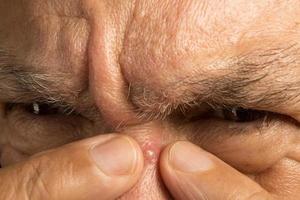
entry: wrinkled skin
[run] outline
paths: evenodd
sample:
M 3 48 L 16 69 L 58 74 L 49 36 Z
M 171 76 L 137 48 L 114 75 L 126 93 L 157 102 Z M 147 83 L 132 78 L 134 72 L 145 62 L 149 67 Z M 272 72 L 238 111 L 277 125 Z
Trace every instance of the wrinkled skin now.
M 7 166 L 26 159 L 31 155 L 88 137 L 112 132 L 132 136 L 139 144 L 144 154 L 145 162 L 144 172 L 138 183 L 129 191 L 123 195 L 120 199 L 168 199 L 170 194 L 159 170 L 158 157 L 165 146 L 179 140 L 190 141 L 214 155 L 256 182 L 264 189 L 280 199 L 300 199 L 300 129 L 298 123 L 300 119 L 300 67 L 300 2 L 296 0 L 253 0 L 212 1 L 198 0 L 52 0 L 45 1 L 35 0 L 0 0 L 0 48 L 9 51 L 9 55 L 0 57 L 0 66 L 21 66 L 21 70 L 28 71 L 50 80 L 45 85 L 43 81 L 35 88 L 39 93 L 21 93 L 11 88 L 18 87 L 17 83 L 8 76 L 0 78 L 1 126 L 1 165 Z M 209 103 L 218 108 L 222 105 L 267 111 L 269 115 L 258 120 L 241 123 L 214 117 L 205 117 L 208 107 L 201 103 Z M 54 114 L 37 116 L 23 109 L 21 105 L 36 102 L 40 94 L 46 93 L 71 105 L 79 115 Z M 7 111 L 6 104 L 12 102 L 21 104 Z M 195 119 L 191 116 L 204 116 Z

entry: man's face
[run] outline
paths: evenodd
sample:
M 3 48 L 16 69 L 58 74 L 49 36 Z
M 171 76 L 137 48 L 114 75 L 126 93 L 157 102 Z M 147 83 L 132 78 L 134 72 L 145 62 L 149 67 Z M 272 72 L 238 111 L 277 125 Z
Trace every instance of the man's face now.
M 131 135 L 139 142 L 144 152 L 146 161 L 144 175 L 136 186 L 121 198 L 126 199 L 168 199 L 168 194 L 160 178 L 157 160 L 161 150 L 165 145 L 177 140 L 189 140 L 217 156 L 243 173 L 250 176 L 269 191 L 280 191 L 287 194 L 296 194 L 300 180 L 300 84 L 300 1 L 252 0 L 211 1 L 199 0 L 47 0 L 0 0 L 0 89 L 1 165 L 7 166 L 36 153 L 87 137 L 114 132 Z

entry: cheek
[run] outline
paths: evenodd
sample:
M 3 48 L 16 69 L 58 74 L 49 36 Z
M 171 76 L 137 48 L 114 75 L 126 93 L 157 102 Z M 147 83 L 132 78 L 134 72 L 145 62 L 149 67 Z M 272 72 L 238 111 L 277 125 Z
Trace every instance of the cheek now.
M 18 157 L 22 157 L 22 155 L 32 155 L 40 152 L 46 150 L 58 147 L 65 144 L 90 136 L 93 129 L 89 123 L 80 117 L 54 116 L 34 116 L 31 114 L 22 111 L 22 109 L 17 109 L 9 111 L 1 121 L 0 119 L 0 124 L 3 123 L 1 130 L 0 139 L 1 157 L 4 159 L 10 161 L 2 161 L 6 163 L 16 162 L 20 160 Z
M 299 199 L 300 197 L 300 186 L 299 188 L 300 180 L 300 164 L 298 159 L 298 161 L 288 158 L 284 158 L 277 163 L 269 169 L 260 174 L 256 176 L 255 180 L 261 185 L 268 191 L 274 191 L 275 194 L 284 197 L 282 196 L 287 196 L 291 195 L 294 197 L 290 199 Z
M 249 131 L 235 135 L 215 140 L 203 145 L 203 148 L 216 155 L 223 160 L 240 171 L 249 174 L 258 174 L 272 167 L 282 160 L 288 157 L 292 153 L 294 156 L 298 145 L 295 145 L 295 139 L 300 132 L 299 128 L 290 123 L 275 121 L 277 122 L 272 122 L 267 127 L 261 128 L 249 128 Z
M 9 133 L 12 134 L 14 133 L 10 131 L 9 130 L 7 126 L 8 125 L 8 121 L 6 117 L 4 116 L 6 115 L 5 110 L 5 104 L 0 103 L 0 150 L 1 154 L 0 159 L 1 167 L 4 167 L 21 161 L 27 158 L 28 156 L 12 147 L 9 143 L 10 143 L 7 138 L 8 138 Z
M 5 167 L 16 163 L 19 162 L 20 162 L 29 158 L 29 155 L 24 154 L 23 152 L 19 151 L 11 146 L 12 145 L 6 144 L 8 145 L 2 145 L 1 148 L 1 157 L 0 159 L 1 167 Z
M 0 102 L 0 144 L 1 158 L 3 157 L 2 153 L 3 151 L 3 147 L 7 142 L 5 141 L 7 141 L 6 137 L 7 129 L 6 124 L 7 126 L 7 121 L 5 117 L 5 104 Z M 3 166 L 2 162 L 1 161 L 1 166 Z

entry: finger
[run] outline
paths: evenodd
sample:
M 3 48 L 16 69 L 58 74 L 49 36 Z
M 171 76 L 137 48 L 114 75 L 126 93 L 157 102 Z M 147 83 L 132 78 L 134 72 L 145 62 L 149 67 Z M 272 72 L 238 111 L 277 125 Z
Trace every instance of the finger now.
M 172 194 L 176 199 L 193 200 L 191 199 L 232 200 L 241 199 L 245 200 L 252 199 L 270 199 L 271 195 L 256 183 L 249 178 L 242 174 L 214 156 L 195 145 L 188 142 L 178 142 L 167 147 L 162 154 L 160 163 L 161 173 L 166 185 Z
M 32 200 L 47 199 L 55 200 L 68 199 L 76 200 L 87 199 L 115 199 L 130 189 L 137 181 L 141 173 L 143 166 L 143 159 L 141 151 L 137 143 L 132 139 L 126 136 L 107 135 L 88 139 L 37 155 L 22 163 L 6 168 L 0 170 L 0 199 L 10 199 L 21 200 L 28 199 Z

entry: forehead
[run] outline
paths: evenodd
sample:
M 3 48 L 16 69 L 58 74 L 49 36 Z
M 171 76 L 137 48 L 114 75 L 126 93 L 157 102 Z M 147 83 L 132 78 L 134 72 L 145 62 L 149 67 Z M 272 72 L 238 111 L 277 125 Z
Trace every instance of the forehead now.
M 171 0 L 153 0 L 151 1 L 140 1 L 136 6 L 135 17 L 143 19 L 135 25 L 141 27 L 134 34 L 136 38 L 132 43 L 136 43 L 137 49 L 141 45 L 147 45 L 137 38 L 158 38 L 157 41 L 163 40 L 160 37 L 166 33 L 174 31 L 174 25 L 177 33 L 176 44 L 181 47 L 193 49 L 199 54 L 213 52 L 217 49 L 225 49 L 233 45 L 238 45 L 241 50 L 262 45 L 261 40 L 269 44 L 278 40 L 284 40 L 291 37 L 298 38 L 300 1 L 257 0 L 253 1 L 242 0 L 232 1 L 209 1 L 187 0 L 183 1 Z M 73 74 L 74 82 L 78 82 L 77 76 L 82 80 L 87 78 L 88 61 L 87 57 L 88 41 L 91 29 L 89 20 L 85 14 L 92 10 L 90 15 L 97 15 L 95 9 L 90 9 L 99 5 L 86 0 L 51 0 L 47 1 L 31 0 L 26 1 L 18 0 L 0 0 L 0 45 L 16 58 L 12 62 L 21 63 L 41 71 L 52 73 L 60 72 Z M 101 0 L 109 6 L 119 8 L 117 4 L 129 4 L 131 1 L 111 1 Z M 134 32 L 135 27 L 130 25 L 129 32 Z M 150 27 L 153 23 L 156 27 Z M 167 41 L 173 39 L 169 37 Z M 153 48 L 157 48 L 154 43 Z
M 289 38 L 299 38 L 300 2 L 296 1 L 257 0 L 251 1 L 244 0 L 228 1 L 220 1 L 216 0 L 210 1 L 205 1 L 191 0 L 181 1 L 171 0 L 167 1 L 155 0 L 156 6 L 151 7 L 146 1 L 140 1 L 136 9 L 142 12 L 135 14 L 136 24 L 130 27 L 137 30 L 128 30 L 133 33 L 131 37 L 138 42 L 137 38 L 143 38 L 146 32 L 153 33 L 148 35 L 147 42 L 169 42 L 176 39 L 176 45 L 172 50 L 175 48 L 190 49 L 194 48 L 198 55 L 202 53 L 211 52 L 218 50 L 226 51 L 229 48 L 251 48 L 251 46 L 260 46 L 262 41 L 271 43 L 283 41 Z M 151 24 L 146 22 L 151 20 Z
M 218 72 L 215 68 L 225 68 L 227 74 L 233 73 L 235 69 L 232 64 L 224 62 L 226 60 L 247 55 L 247 60 L 254 63 L 267 61 L 258 60 L 259 55 L 272 54 L 273 50 L 286 49 L 299 41 L 300 1 L 289 1 L 291 2 L 270 0 L 260 1 L 248 1 L 244 0 L 230 1 L 199 1 L 195 0 L 183 1 L 167 1 L 156 0 L 152 1 L 155 5 L 151 7 L 147 1 L 140 1 L 136 7 L 136 13 L 125 38 L 124 50 L 121 59 L 124 73 L 127 78 L 131 80 L 137 77 L 141 78 L 135 82 L 145 82 L 145 71 L 150 76 L 152 75 L 158 79 L 148 81 L 147 86 L 157 83 L 165 82 L 172 83 L 172 80 L 166 80 L 193 74 L 198 70 L 203 70 L 202 76 L 208 73 L 212 76 L 216 76 Z M 271 59 L 267 55 L 266 59 Z
M 181 27 L 176 30 L 181 32 L 182 36 L 193 37 L 194 41 L 202 40 L 203 47 L 215 48 L 225 45 L 225 41 L 232 44 L 236 43 L 243 37 L 252 36 L 263 37 L 278 36 L 278 34 L 295 31 L 295 27 L 299 26 L 300 18 L 298 12 L 300 8 L 298 1 L 255 0 L 255 1 L 240 0 L 236 1 L 203 1 L 187 0 L 183 1 L 171 0 L 166 1 L 158 0 L 154 1 L 138 1 L 141 2 L 136 11 L 138 15 L 149 13 L 153 16 L 145 19 L 149 21 L 158 20 L 152 23 L 162 24 L 166 18 L 170 21 L 164 23 L 173 23 Z M 19 57 L 25 58 L 31 62 L 48 62 L 44 65 L 65 67 L 73 61 L 80 62 L 79 58 L 83 57 L 86 51 L 89 29 L 90 28 L 85 14 L 88 6 L 92 1 L 66 0 L 61 1 L 53 0 L 46 1 L 30 0 L 26 1 L 16 0 L 1 0 L 1 10 L 0 33 L 1 44 L 7 48 L 15 51 Z M 117 6 L 118 1 L 113 1 L 110 6 Z M 191 26 L 196 26 L 198 30 L 193 29 Z M 139 24 L 141 27 L 146 25 Z
M 5 50 L 10 59 L 7 62 L 12 65 L 18 65 L 29 66 L 24 70 L 43 71 L 50 73 L 68 73 L 80 75 L 84 69 L 86 64 L 86 48 L 89 29 L 86 21 L 83 17 L 79 15 L 79 8 L 75 1 L 61 1 L 61 4 L 57 1 L 42 1 L 30 0 L 26 1 L 16 0 L 9 1 L 1 0 L 0 15 L 0 48 Z

